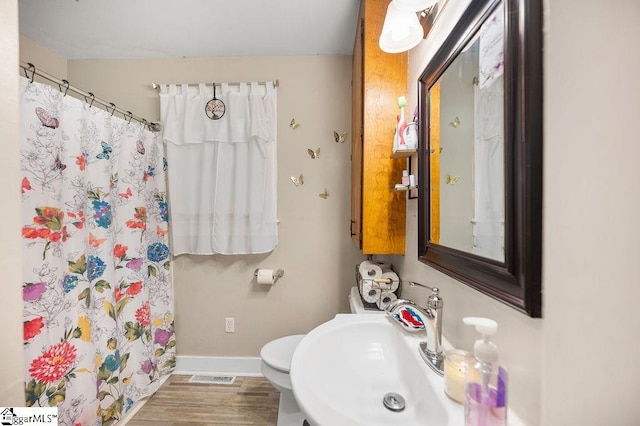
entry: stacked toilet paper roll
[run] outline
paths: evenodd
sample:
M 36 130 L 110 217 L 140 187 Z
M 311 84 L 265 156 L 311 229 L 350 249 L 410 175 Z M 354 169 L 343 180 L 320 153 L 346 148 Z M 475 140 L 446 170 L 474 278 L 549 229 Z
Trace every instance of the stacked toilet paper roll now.
M 396 294 L 390 291 L 382 291 L 380 297 L 380 298 L 376 303 L 379 309 L 384 310 L 394 301 L 398 299 L 397 298 Z
M 359 290 L 363 300 L 369 303 L 376 303 L 380 299 L 381 291 L 379 288 L 374 288 L 374 281 L 366 279 L 361 279 L 359 285 Z
M 391 268 L 391 264 L 374 262 L 366 260 L 360 263 L 358 270 L 359 275 L 358 279 L 359 291 L 364 301 L 370 303 L 375 303 L 379 309 L 384 310 L 393 300 L 397 299 L 395 292 L 399 287 L 399 277 Z

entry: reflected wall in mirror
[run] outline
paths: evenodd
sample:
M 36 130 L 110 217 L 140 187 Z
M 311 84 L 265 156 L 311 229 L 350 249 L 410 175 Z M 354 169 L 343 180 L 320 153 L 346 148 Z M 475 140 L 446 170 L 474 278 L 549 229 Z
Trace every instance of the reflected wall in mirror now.
M 541 283 L 542 117 L 542 17 L 540 0 L 474 0 L 420 77 L 420 110 L 422 126 L 419 154 L 419 252 L 420 260 L 465 283 L 534 317 L 541 316 Z

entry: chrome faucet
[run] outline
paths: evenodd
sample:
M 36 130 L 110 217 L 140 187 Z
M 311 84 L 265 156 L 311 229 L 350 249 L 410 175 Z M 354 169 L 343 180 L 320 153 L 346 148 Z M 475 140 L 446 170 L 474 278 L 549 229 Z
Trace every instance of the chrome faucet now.
M 386 310 L 389 314 L 402 306 L 410 306 L 420 312 L 428 324 L 425 328 L 427 342 L 421 342 L 418 349 L 421 356 L 433 371 L 442 377 L 444 373 L 444 357 L 442 347 L 442 328 L 443 300 L 439 295 L 439 289 L 414 282 L 407 282 L 412 287 L 417 286 L 429 289 L 431 292 L 427 300 L 427 307 L 423 308 L 410 300 L 404 299 L 398 299 L 390 304 Z

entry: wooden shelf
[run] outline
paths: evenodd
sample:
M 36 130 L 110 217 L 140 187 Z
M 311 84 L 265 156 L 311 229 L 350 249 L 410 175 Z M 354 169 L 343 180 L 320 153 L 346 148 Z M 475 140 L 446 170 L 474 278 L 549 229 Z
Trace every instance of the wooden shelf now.
M 400 150 L 393 152 L 393 153 L 390 158 L 394 159 L 399 158 L 407 158 L 416 153 L 418 151 L 415 149 L 407 149 L 405 150 Z
M 397 187 L 392 188 L 392 191 L 395 192 L 404 192 L 417 189 L 417 186 L 413 185 L 415 186 L 407 186 L 400 188 L 395 188 Z

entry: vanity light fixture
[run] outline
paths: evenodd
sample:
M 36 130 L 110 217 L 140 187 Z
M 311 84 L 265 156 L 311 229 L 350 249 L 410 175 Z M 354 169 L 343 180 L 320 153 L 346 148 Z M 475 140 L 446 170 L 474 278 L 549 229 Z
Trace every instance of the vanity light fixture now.
M 437 0 L 394 0 L 389 3 L 382 30 L 379 40 L 379 46 L 382 51 L 389 53 L 399 53 L 407 51 L 419 44 L 425 36 L 425 31 L 421 20 L 428 20 L 430 17 L 430 13 L 437 3 Z

